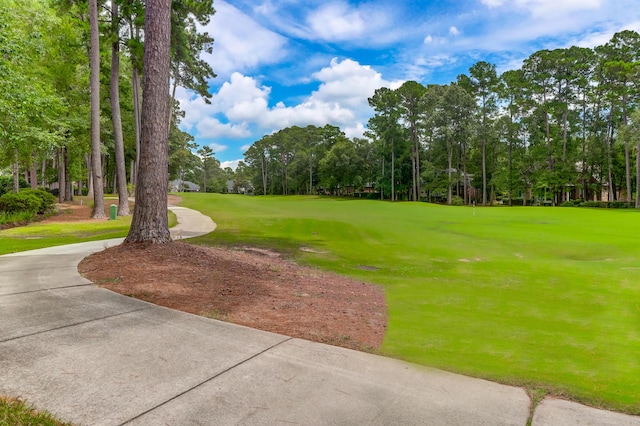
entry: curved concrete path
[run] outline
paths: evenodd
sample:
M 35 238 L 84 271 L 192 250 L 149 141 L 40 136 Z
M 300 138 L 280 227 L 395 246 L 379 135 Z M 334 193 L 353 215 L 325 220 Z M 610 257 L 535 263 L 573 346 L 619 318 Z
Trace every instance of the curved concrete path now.
M 167 309 L 98 288 L 77 274 L 77 265 L 86 255 L 120 243 L 121 239 L 36 250 L 0 257 L 0 394 L 19 396 L 73 424 L 96 425 L 225 425 L 320 424 L 343 425 L 527 425 L 530 400 L 522 389 L 430 369 L 391 359 L 251 329 Z M 533 425 L 580 424 L 617 424 L 640 425 L 639 418 L 596 410 L 568 402 L 545 400 L 535 412 Z M 189 209 L 173 207 L 180 224 L 171 231 L 176 239 L 211 233 L 215 226 L 211 219 Z

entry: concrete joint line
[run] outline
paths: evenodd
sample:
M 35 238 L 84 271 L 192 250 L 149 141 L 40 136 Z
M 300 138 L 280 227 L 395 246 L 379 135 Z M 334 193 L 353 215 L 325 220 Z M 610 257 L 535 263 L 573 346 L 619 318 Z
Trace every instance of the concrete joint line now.
M 235 364 L 212 376 L 184 391 L 149 409 L 122 423 L 119 426 L 123 426 L 145 415 L 194 390 L 210 382 L 232 370 L 275 348 L 293 339 L 294 338 L 289 337 Z
M 105 316 L 105 317 L 96 318 L 76 323 L 62 326 L 50 329 L 24 335 L 11 338 L 4 340 L 0 340 L 0 344 L 33 336 L 48 333 L 54 331 L 77 326 L 93 322 L 117 317 L 154 308 L 155 307 L 147 307 L 143 308 L 137 309 L 131 311 L 123 312 L 117 314 Z
M 77 268 L 78 265 L 76 264 L 77 265 L 57 266 L 47 267 L 46 270 L 49 271 L 56 270 L 73 268 Z M 17 272 L 32 271 L 35 269 L 33 268 L 25 268 L 21 269 L 11 269 L 4 272 Z M 49 255 L 52 256 L 56 256 L 54 255 Z
M 65 286 L 48 288 L 40 289 L 10 293 L 4 294 L 0 294 L 0 297 L 18 295 L 34 293 L 55 291 L 63 289 L 77 288 L 81 287 L 90 286 L 94 285 L 94 283 L 88 282 L 84 284 L 78 284 Z

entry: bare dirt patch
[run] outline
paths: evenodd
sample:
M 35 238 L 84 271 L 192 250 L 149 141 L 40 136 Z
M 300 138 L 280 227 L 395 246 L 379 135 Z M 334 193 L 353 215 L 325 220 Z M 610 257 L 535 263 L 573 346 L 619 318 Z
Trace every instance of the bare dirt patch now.
M 121 245 L 92 255 L 82 261 L 78 268 L 81 274 L 101 287 L 159 305 L 199 315 L 286 335 L 359 350 L 374 351 L 381 346 L 387 324 L 387 313 L 383 288 L 312 268 L 300 266 L 274 252 L 250 247 L 242 247 L 235 250 L 196 246 L 181 241 L 158 245 Z M 60 205 L 60 213 L 46 221 L 61 221 L 90 220 L 91 208 L 85 205 Z M 169 204 L 178 204 L 179 197 L 170 197 Z
M 383 290 L 379 287 L 299 265 L 285 259 L 247 251 L 196 246 L 181 242 L 157 245 L 129 244 L 108 249 L 84 259 L 79 266 L 80 273 L 102 287 L 156 304 L 195 314 L 290 336 L 361 350 L 375 350 L 381 345 L 386 325 L 386 308 Z

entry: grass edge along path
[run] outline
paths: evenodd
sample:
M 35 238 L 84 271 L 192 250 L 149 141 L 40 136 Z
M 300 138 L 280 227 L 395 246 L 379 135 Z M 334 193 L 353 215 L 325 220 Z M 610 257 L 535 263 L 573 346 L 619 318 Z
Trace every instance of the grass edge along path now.
M 126 237 L 130 227 L 132 216 L 119 216 L 114 220 L 107 220 L 103 219 L 95 220 L 88 219 L 80 222 L 69 222 L 49 223 L 35 222 L 22 226 L 6 229 L 0 231 L 0 255 L 49 247 L 86 242 Z M 177 225 L 177 219 L 175 214 L 169 210 L 169 228 Z
M 71 423 L 65 423 L 56 419 L 53 415 L 48 412 L 34 409 L 21 399 L 15 398 L 9 398 L 0 396 L 0 424 L 4 425 L 21 426 L 71 426 Z
M 211 216 L 218 225 L 216 232 L 191 241 L 198 244 L 235 246 L 250 245 L 273 248 L 289 254 L 304 263 L 384 286 L 389 310 L 389 326 L 381 352 L 386 355 L 454 372 L 530 389 L 541 389 L 548 394 L 630 414 L 640 415 L 640 296 L 638 281 L 640 250 L 636 236 L 640 234 L 640 211 L 555 208 L 477 208 L 440 206 L 423 203 L 399 203 L 314 197 L 252 197 L 232 195 L 184 194 L 182 204 Z

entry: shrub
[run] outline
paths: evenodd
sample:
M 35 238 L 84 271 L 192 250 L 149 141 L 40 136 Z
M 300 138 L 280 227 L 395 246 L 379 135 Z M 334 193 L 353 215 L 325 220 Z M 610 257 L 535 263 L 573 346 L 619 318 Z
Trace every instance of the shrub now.
M 22 192 L 18 193 L 9 192 L 0 196 L 0 211 L 7 213 L 11 213 L 26 212 L 35 214 L 39 211 L 41 204 L 41 200 L 35 194 Z
M 31 194 L 37 197 L 40 201 L 40 205 L 37 212 L 39 214 L 44 214 L 49 213 L 55 211 L 56 197 L 50 193 L 42 189 L 24 189 L 18 194 Z
M 606 203 L 606 208 L 620 209 L 632 208 L 636 205 L 635 204 L 624 201 L 613 201 Z
M 579 207 L 583 204 L 583 200 L 575 199 L 577 200 L 570 200 L 566 201 L 559 206 L 561 207 Z
M 587 201 L 580 204 L 580 207 L 600 208 L 601 208 L 605 207 L 604 202 L 600 201 Z
M 458 196 L 452 196 L 451 201 L 451 205 L 454 206 L 462 206 L 464 203 L 464 201 L 462 197 Z

